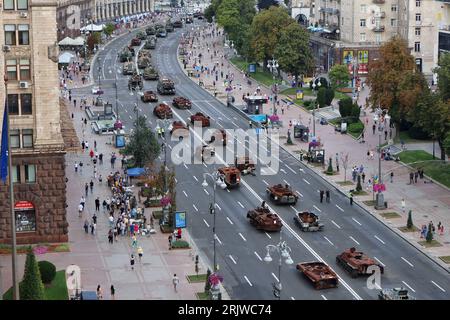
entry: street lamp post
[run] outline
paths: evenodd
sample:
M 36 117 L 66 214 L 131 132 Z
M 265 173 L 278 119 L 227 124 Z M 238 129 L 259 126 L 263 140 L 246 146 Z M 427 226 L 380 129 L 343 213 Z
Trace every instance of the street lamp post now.
M 223 180 L 223 175 L 221 174 L 217 171 L 211 174 L 209 173 L 204 173 L 203 176 L 204 179 L 202 183 L 202 187 L 205 188 L 209 185 L 208 184 L 206 180 L 206 177 L 210 177 L 214 182 L 213 187 L 213 202 L 209 205 L 210 214 L 213 214 L 213 264 L 214 262 L 213 271 L 215 272 L 217 271 L 216 256 L 216 209 L 215 211 L 216 203 L 216 185 L 220 185 L 221 189 L 225 189 L 226 185 Z
M 384 195 L 381 190 L 382 184 L 381 160 L 382 151 L 381 148 L 381 138 L 383 130 L 383 126 L 381 124 L 381 118 L 382 112 L 380 109 L 379 124 L 378 128 L 379 134 L 379 144 L 378 149 L 379 153 L 378 166 L 378 191 L 376 195 L 376 202 L 375 209 L 382 210 L 382 209 L 386 209 L 386 206 L 384 200 Z M 390 121 L 390 117 L 386 112 L 385 118 L 385 122 L 384 126 L 386 126 L 388 122 L 389 119 Z
M 315 97 L 314 104 L 314 108 L 312 113 L 313 117 L 313 134 L 314 138 L 316 136 L 315 127 L 315 113 L 317 105 L 317 98 L 318 94 L 315 89 L 318 88 L 320 88 L 321 85 L 320 78 L 316 86 L 315 80 L 317 79 L 313 79 L 312 87 Z
M 272 245 L 270 244 L 266 246 L 267 253 L 264 259 L 265 262 L 269 263 L 272 261 L 272 257 L 270 256 L 270 252 L 276 252 L 279 254 L 278 267 L 278 284 L 273 283 L 273 293 L 280 301 L 281 297 L 282 285 L 281 280 L 281 276 L 282 258 L 284 258 L 286 264 L 291 265 L 294 263 L 290 255 L 291 249 L 285 241 L 282 241 L 282 235 L 280 231 L 280 242 L 276 245 Z
M 276 71 L 279 67 L 278 61 L 274 58 L 271 59 L 273 60 L 268 60 L 267 68 L 269 68 L 273 76 L 273 80 L 275 81 L 275 75 L 273 71 Z

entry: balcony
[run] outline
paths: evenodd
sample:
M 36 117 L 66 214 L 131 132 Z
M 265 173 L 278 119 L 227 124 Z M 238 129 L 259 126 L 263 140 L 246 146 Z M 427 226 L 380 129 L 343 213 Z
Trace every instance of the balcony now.
M 324 12 L 330 14 L 339 14 L 339 9 L 335 8 L 327 8 L 322 7 L 318 10 L 321 12 Z
M 385 30 L 385 26 L 383 25 L 378 25 L 380 26 L 375 26 L 373 30 L 375 32 L 384 32 Z
M 384 4 L 385 2 L 385 0 L 373 0 L 371 1 L 375 4 Z

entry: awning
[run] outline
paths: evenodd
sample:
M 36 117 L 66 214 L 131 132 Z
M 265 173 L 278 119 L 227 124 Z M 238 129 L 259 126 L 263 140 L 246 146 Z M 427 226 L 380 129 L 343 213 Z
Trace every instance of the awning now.
M 68 52 L 63 52 L 59 57 L 58 63 L 63 64 L 69 64 L 70 62 L 74 57 L 74 55 Z
M 79 37 L 75 39 L 69 38 L 71 37 L 66 37 L 57 44 L 60 46 L 80 46 L 84 45 L 84 39 L 80 37 Z
M 127 175 L 130 177 L 135 177 L 143 175 L 145 173 L 145 169 L 143 168 L 132 168 L 127 170 Z
M 80 29 L 81 32 L 89 31 L 90 32 L 95 32 L 102 31 L 105 26 L 104 24 L 100 25 L 90 24 Z

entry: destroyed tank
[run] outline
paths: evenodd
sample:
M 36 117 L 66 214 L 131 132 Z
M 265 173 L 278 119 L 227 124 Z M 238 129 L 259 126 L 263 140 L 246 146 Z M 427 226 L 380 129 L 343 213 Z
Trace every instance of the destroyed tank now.
M 224 181 L 228 188 L 230 188 L 239 187 L 240 183 L 240 171 L 235 167 L 221 167 L 223 168 L 218 168 L 218 172 L 224 177 Z
M 181 121 L 175 121 L 171 124 L 170 133 L 172 134 L 176 134 L 179 138 L 180 136 L 185 137 L 189 136 L 189 130 L 187 126 Z
M 146 33 L 141 31 L 139 31 L 136 36 L 137 38 L 141 40 L 145 40 L 146 38 Z
M 266 231 L 280 231 L 282 227 L 282 223 L 280 219 L 277 214 L 271 213 L 269 209 L 262 206 L 263 207 L 258 207 L 254 209 L 247 212 L 247 217 L 249 220 L 250 224 L 256 227 L 256 229 Z
M 125 62 L 123 66 L 123 75 L 132 75 L 134 74 L 136 69 L 135 68 L 134 64 L 131 62 Z
M 180 109 L 190 109 L 192 108 L 192 104 L 190 100 L 184 97 L 180 97 L 175 97 L 172 102 L 172 105 L 177 108 Z
M 140 90 L 144 89 L 143 88 L 143 82 L 142 77 L 140 74 L 136 73 L 134 73 L 130 78 L 128 82 L 128 89 L 131 90 L 136 90 L 137 88 Z
M 138 59 L 138 68 L 140 69 L 144 69 L 151 66 L 151 62 L 150 57 L 146 56 L 144 56 Z
M 157 102 L 158 100 L 158 98 L 155 92 L 150 90 L 146 90 L 141 97 L 142 102 Z
M 195 155 L 197 158 L 202 160 L 202 164 L 204 161 L 208 161 L 210 159 L 214 158 L 215 154 L 215 148 L 211 146 L 207 145 L 203 145 L 198 147 L 197 147 L 195 151 Z
M 312 231 L 310 232 L 318 231 L 322 231 L 324 227 L 324 225 L 318 221 L 320 221 L 320 220 L 318 216 L 312 212 L 304 211 L 305 212 L 300 212 L 295 215 L 294 217 L 294 221 L 297 226 L 303 231 Z
M 282 186 L 284 185 L 279 184 L 268 187 L 267 187 L 266 191 L 269 196 L 270 199 L 277 204 L 285 204 L 294 205 L 298 202 L 298 197 L 288 185 Z
M 217 129 L 212 135 L 210 140 L 209 142 L 210 144 L 214 143 L 217 145 L 219 145 L 226 146 L 227 142 L 227 138 L 226 131 L 223 129 Z
M 128 48 L 124 48 L 119 54 L 119 60 L 121 63 L 129 61 L 132 59 L 132 55 Z
M 367 269 L 372 266 L 378 267 L 381 273 L 384 273 L 384 267 L 373 259 L 369 257 L 362 252 L 357 251 L 353 246 L 352 248 L 345 250 L 342 254 L 337 255 L 336 260 L 337 264 L 341 266 L 350 274 L 352 278 L 356 278 L 360 275 L 369 275 L 373 272 Z
M 141 39 L 137 38 L 133 38 L 131 41 L 130 45 L 133 46 L 139 46 L 141 43 Z
M 138 58 L 146 57 L 151 58 L 151 51 L 147 49 L 141 49 L 138 54 Z
M 398 288 L 388 288 L 380 290 L 379 294 L 378 295 L 379 300 L 415 300 L 415 298 L 410 295 L 407 289 L 406 289 L 402 287 Z
M 171 109 L 170 106 L 164 103 L 161 103 L 154 108 L 153 113 L 156 116 L 161 119 L 166 119 L 173 118 L 173 114 Z
M 254 162 L 250 157 L 246 156 L 242 157 L 235 157 L 235 167 L 239 169 L 240 170 L 242 175 L 250 174 L 255 175 L 256 175 L 255 171 L 256 167 Z
M 165 27 L 165 30 L 168 32 L 172 32 L 174 31 L 174 27 L 172 23 L 168 22 Z
M 197 112 L 197 113 L 191 116 L 190 119 L 191 123 L 193 124 L 196 122 L 201 122 L 201 126 L 204 127 L 209 127 L 210 125 L 210 117 L 205 116 L 203 113 L 199 112 Z
M 143 76 L 145 80 L 158 80 L 159 76 L 158 71 L 153 67 L 151 66 L 144 69 L 144 71 Z
M 157 88 L 158 93 L 162 95 L 166 95 L 175 94 L 175 85 L 173 81 L 167 78 L 163 78 L 158 81 Z
M 155 49 L 156 47 L 156 41 L 152 40 L 147 40 L 145 43 L 143 48 L 146 49 Z
M 145 30 L 147 35 L 154 35 L 156 34 L 156 30 L 154 26 L 150 26 L 145 29 L 147 30 Z
M 322 262 L 318 261 L 316 262 L 309 262 L 301 263 L 297 264 L 296 268 L 301 272 L 313 283 L 315 289 L 320 289 L 333 288 L 338 286 L 338 278 L 336 274 L 329 266 Z
M 174 22 L 173 25 L 174 28 L 182 28 L 183 26 L 182 21 L 178 20 Z

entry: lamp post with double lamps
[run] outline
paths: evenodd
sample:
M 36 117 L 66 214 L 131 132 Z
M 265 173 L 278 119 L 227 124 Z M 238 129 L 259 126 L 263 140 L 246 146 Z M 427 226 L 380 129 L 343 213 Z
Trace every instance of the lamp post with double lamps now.
M 218 185 L 221 189 L 225 189 L 227 186 L 223 180 L 224 176 L 217 171 L 216 171 L 211 174 L 209 173 L 203 173 L 203 177 L 204 179 L 202 183 L 202 187 L 205 188 L 209 186 L 206 180 L 207 176 L 213 180 L 213 201 L 209 207 L 210 214 L 213 214 L 213 261 L 214 265 L 213 270 L 215 272 L 217 271 L 216 256 L 216 214 L 216 186 Z
M 381 120 L 383 116 L 383 110 L 379 109 L 377 111 L 379 120 L 378 127 L 379 138 L 378 153 L 379 151 L 378 160 L 378 182 L 376 198 L 375 209 L 381 210 L 386 209 L 386 205 L 384 201 L 384 194 L 382 193 L 384 186 L 382 181 L 381 162 L 382 153 L 381 142 L 381 138 L 384 128 L 389 125 L 390 119 L 390 114 L 389 116 L 385 109 L 384 122 L 383 126 Z
M 314 108 L 312 112 L 313 118 L 313 134 L 314 138 L 316 136 L 315 125 L 315 112 L 318 105 L 317 100 L 318 92 L 315 90 L 317 86 L 318 90 L 320 90 L 319 89 L 321 85 L 320 78 L 319 78 L 316 86 L 316 83 L 315 82 L 317 78 L 315 79 L 313 79 L 312 87 L 314 94 L 315 98 L 314 103 Z
M 276 252 L 279 254 L 278 267 L 278 283 L 273 283 L 273 292 L 274 296 L 280 300 L 281 298 L 282 285 L 281 280 L 281 276 L 282 258 L 284 258 L 287 265 L 292 265 L 293 261 L 290 255 L 292 249 L 287 245 L 286 241 L 282 241 L 282 237 L 280 232 L 280 240 L 278 244 L 274 245 L 270 244 L 266 246 L 267 253 L 264 259 L 265 262 L 269 263 L 273 260 L 270 254 L 272 252 Z

